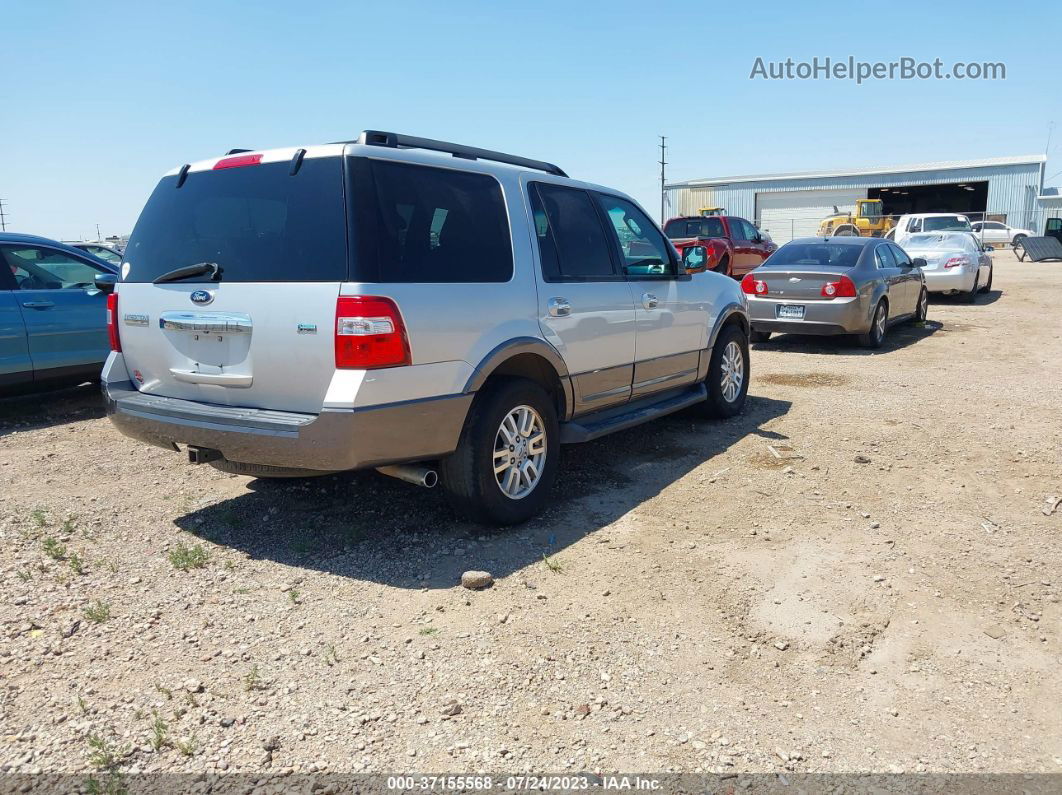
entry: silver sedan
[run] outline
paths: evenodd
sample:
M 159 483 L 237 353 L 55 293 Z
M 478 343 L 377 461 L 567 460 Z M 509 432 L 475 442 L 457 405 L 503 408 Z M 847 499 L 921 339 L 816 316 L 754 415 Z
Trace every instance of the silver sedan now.
M 902 247 L 910 256 L 924 259 L 926 263 L 923 268 L 927 290 L 947 294 L 960 294 L 963 300 L 972 304 L 978 292 L 987 293 L 992 287 L 993 264 L 989 252 L 991 248 L 985 248 L 972 234 L 960 232 L 939 232 L 909 235 Z
M 878 238 L 848 237 L 813 238 L 796 239 L 784 245 L 760 266 L 745 276 L 741 284 L 748 298 L 752 342 L 766 341 L 772 333 L 827 334 L 858 334 L 863 345 L 874 348 L 880 347 L 890 326 L 905 320 L 925 321 L 929 298 L 919 259 L 912 260 L 896 243 Z

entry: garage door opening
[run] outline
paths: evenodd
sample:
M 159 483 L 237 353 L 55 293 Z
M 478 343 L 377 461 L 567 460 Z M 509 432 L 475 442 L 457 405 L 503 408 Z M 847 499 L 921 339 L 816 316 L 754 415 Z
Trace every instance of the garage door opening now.
M 872 188 L 868 190 L 868 198 L 880 198 L 883 203 L 883 212 L 887 215 L 899 215 L 911 213 L 955 212 L 970 215 L 971 221 L 980 220 L 987 207 L 988 181 L 925 185 L 918 185 L 882 188 Z

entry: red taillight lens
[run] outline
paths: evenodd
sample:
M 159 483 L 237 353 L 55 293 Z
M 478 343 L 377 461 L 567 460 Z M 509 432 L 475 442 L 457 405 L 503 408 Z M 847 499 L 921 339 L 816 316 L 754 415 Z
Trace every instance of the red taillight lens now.
M 741 282 L 741 287 L 744 293 L 751 295 L 764 296 L 768 294 L 768 288 L 766 282 L 755 278 L 752 273 L 747 273 Z
M 111 351 L 120 352 L 122 351 L 119 332 L 118 317 L 118 294 L 112 292 L 107 297 L 106 309 L 107 315 L 107 327 Z
M 851 297 L 855 297 L 857 293 L 854 283 L 848 276 L 842 276 L 839 281 L 831 282 L 827 282 L 821 289 L 821 295 L 826 298 Z
M 254 165 L 260 164 L 263 154 L 253 154 L 251 155 L 240 155 L 231 157 L 223 158 L 216 162 L 213 168 L 214 170 L 239 167 Z
M 337 368 L 352 369 L 373 369 L 399 366 L 411 364 L 411 357 L 406 331 L 396 304 L 390 298 L 370 296 L 339 296 L 337 303 L 335 334 L 335 360 Z
M 970 263 L 967 257 L 952 257 L 944 263 L 944 268 L 948 269 L 956 267 L 961 267 Z

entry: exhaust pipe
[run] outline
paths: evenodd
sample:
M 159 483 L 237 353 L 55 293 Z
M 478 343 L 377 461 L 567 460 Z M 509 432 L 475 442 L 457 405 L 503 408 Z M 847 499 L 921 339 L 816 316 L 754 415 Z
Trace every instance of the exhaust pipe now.
M 438 482 L 438 474 L 433 468 L 411 464 L 403 464 L 378 467 L 377 472 L 416 485 L 427 488 L 434 488 Z

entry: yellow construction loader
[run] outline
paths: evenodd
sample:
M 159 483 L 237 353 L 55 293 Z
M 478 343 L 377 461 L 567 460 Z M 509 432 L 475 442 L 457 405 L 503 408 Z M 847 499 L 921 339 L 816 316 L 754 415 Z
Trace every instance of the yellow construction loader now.
M 883 215 L 883 202 L 879 199 L 857 199 L 855 213 L 842 213 L 834 205 L 834 214 L 822 220 L 817 235 L 822 236 L 836 236 L 845 235 L 849 236 L 880 237 L 884 236 L 894 228 L 895 222 L 892 218 Z

